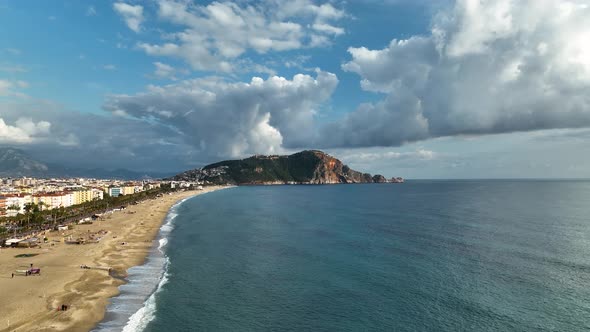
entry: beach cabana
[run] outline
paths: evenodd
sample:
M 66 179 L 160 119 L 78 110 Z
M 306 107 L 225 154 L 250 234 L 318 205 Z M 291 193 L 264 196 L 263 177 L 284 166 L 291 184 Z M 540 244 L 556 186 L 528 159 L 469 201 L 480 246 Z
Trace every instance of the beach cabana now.
M 25 239 L 20 239 L 12 238 L 14 239 L 9 239 L 5 241 L 5 246 L 17 247 L 20 242 L 24 240 Z

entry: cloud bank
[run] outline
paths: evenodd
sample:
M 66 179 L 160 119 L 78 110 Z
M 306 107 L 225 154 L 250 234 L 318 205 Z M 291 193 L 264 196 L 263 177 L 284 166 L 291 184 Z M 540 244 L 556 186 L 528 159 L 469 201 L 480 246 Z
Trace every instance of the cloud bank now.
M 572 128 L 590 126 L 590 6 L 584 1 L 527 0 L 519 1 L 502 0 L 496 1 L 458 0 L 451 10 L 440 12 L 433 20 L 430 35 L 416 36 L 403 40 L 393 40 L 385 49 L 373 50 L 363 47 L 351 47 L 348 51 L 353 59 L 342 65 L 342 69 L 360 75 L 362 90 L 386 94 L 382 101 L 360 106 L 357 110 L 323 129 L 324 145 L 344 147 L 397 146 L 404 143 L 437 137 L 470 134 L 490 134 L 556 128 Z
M 318 71 L 315 78 L 309 75 L 297 74 L 291 79 L 275 76 L 265 79 L 255 77 L 248 83 L 232 83 L 219 78 L 210 78 L 186 80 L 179 83 L 163 86 L 150 86 L 145 92 L 134 95 L 111 95 L 102 108 L 113 114 L 153 122 L 173 128 L 191 145 L 197 148 L 203 155 L 237 157 L 255 153 L 279 153 L 283 147 L 297 147 L 307 145 L 315 135 L 314 116 L 318 109 L 331 95 L 339 81 L 334 74 Z
M 491 134 L 561 128 L 576 128 L 590 126 L 590 33 L 590 7 L 582 1 L 531 0 L 518 2 L 507 0 L 492 1 L 458 0 L 452 7 L 434 16 L 429 34 L 401 40 L 394 39 L 386 48 L 374 50 L 363 47 L 348 48 L 351 59 L 342 65 L 342 70 L 360 75 L 363 90 L 385 95 L 381 101 L 361 105 L 354 111 L 331 123 L 318 125 L 316 116 L 321 104 L 329 99 L 338 82 L 336 75 L 320 72 L 316 79 L 300 74 L 291 80 L 275 77 L 265 80 L 254 77 L 250 83 L 229 83 L 216 78 L 189 80 L 163 87 L 150 86 L 147 91 L 133 96 L 121 95 L 112 96 L 103 108 L 115 114 L 124 114 L 140 119 L 153 119 L 177 129 L 188 137 L 188 142 L 201 150 L 218 151 L 220 156 L 241 156 L 248 153 L 272 153 L 285 148 L 331 148 L 392 146 L 444 136 Z M 221 3 L 192 7 L 183 2 L 164 0 L 159 2 L 160 16 L 189 28 L 189 36 L 214 36 L 215 43 L 200 45 L 207 55 L 214 48 L 220 55 L 215 60 L 237 57 L 249 48 L 261 52 L 301 46 L 299 34 L 287 44 L 273 42 L 290 34 L 284 30 L 275 35 L 271 27 L 276 22 L 299 15 L 308 15 L 318 22 L 341 19 L 345 14 L 332 6 L 298 2 L 283 7 L 269 19 L 253 20 L 264 24 L 246 28 L 245 17 L 268 16 L 257 7 L 240 7 L 234 4 Z M 254 41 L 259 29 L 267 30 L 269 42 L 259 44 Z M 318 24 L 309 26 L 334 34 L 338 31 Z M 182 42 L 170 48 L 177 50 L 192 44 Z M 219 26 L 226 23 L 229 27 L 222 33 Z M 164 76 L 166 67 L 160 66 Z M 191 58 L 200 52 L 191 52 Z
M 193 148 L 185 143 L 175 130 L 158 124 L 132 119 L 64 110 L 63 106 L 45 101 L 31 100 L 25 102 L 9 102 L 0 104 L 0 145 L 23 148 L 42 161 L 75 167 L 96 168 L 124 167 L 142 170 L 178 170 L 200 161 Z

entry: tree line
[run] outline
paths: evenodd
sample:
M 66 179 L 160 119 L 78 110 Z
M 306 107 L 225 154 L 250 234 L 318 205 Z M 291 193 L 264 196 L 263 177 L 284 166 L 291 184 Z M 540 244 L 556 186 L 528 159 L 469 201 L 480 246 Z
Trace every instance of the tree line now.
M 156 188 L 128 195 L 123 195 L 116 197 L 112 197 L 105 193 L 103 199 L 96 198 L 91 201 L 68 207 L 61 207 L 48 210 L 43 202 L 36 203 L 28 203 L 23 206 L 24 213 L 19 213 L 13 217 L 4 217 L 0 218 L 0 240 L 3 240 L 12 235 L 23 235 L 39 230 L 56 228 L 57 225 L 66 224 L 108 211 L 110 209 L 121 207 L 148 199 L 156 198 L 159 195 L 168 193 L 176 190 L 167 185 L 163 185 L 159 188 Z M 7 210 L 20 211 L 21 207 L 16 205 L 12 205 L 3 209 Z

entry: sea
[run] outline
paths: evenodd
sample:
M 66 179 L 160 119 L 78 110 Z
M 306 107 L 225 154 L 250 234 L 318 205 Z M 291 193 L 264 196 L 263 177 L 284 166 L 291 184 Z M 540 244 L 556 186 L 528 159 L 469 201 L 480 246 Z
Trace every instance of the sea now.
M 122 294 L 112 299 L 105 318 L 94 331 L 459 331 L 590 331 L 590 181 L 558 180 L 485 180 L 437 181 L 415 180 L 400 184 L 253 186 L 236 187 L 194 197 L 172 207 L 146 264 L 129 270 L 128 283 L 120 288 Z

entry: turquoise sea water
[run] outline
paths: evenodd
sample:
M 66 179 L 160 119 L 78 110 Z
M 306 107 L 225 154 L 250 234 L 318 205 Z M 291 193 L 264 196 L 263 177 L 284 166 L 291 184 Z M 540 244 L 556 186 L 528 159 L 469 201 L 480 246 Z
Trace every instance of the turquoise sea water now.
M 178 207 L 164 252 L 170 262 L 165 266 L 167 282 L 162 283 L 138 319 L 147 327 L 127 323 L 127 330 L 163 331 L 199 331 L 581 331 L 590 329 L 590 182 L 576 181 L 409 181 L 402 185 L 389 184 L 310 186 L 239 187 L 192 198 Z

